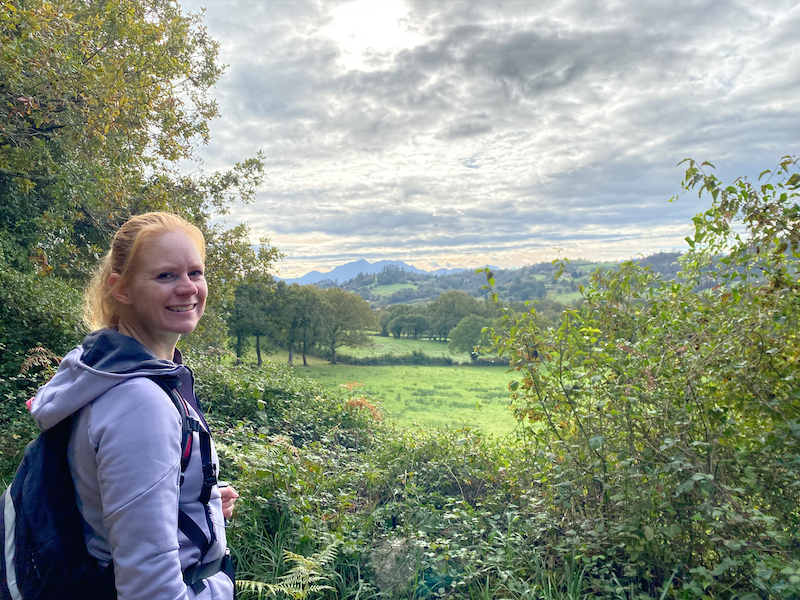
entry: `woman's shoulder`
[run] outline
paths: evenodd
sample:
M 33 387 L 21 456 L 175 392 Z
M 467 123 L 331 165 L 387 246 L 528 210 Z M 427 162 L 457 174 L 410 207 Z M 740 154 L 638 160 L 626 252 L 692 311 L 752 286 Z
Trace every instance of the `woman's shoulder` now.
M 145 376 L 136 376 L 128 379 L 114 386 L 98 397 L 91 403 L 93 429 L 123 427 L 128 430 L 143 433 L 165 431 L 171 432 L 181 430 L 181 417 L 168 394 L 158 383 Z
M 168 392 L 158 383 L 148 376 L 144 375 L 135 375 L 122 381 L 115 385 L 99 396 L 97 400 L 105 400 L 112 399 L 115 401 L 131 398 L 140 403 L 148 403 L 159 404 L 165 402 L 171 406 L 171 401 Z

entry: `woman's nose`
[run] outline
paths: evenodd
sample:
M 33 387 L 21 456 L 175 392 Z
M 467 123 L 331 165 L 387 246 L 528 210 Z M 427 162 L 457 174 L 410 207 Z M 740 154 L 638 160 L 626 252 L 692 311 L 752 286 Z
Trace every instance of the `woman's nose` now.
M 197 286 L 187 274 L 183 274 L 179 279 L 178 284 L 176 287 L 176 293 L 183 295 L 192 295 L 196 294 L 198 290 Z

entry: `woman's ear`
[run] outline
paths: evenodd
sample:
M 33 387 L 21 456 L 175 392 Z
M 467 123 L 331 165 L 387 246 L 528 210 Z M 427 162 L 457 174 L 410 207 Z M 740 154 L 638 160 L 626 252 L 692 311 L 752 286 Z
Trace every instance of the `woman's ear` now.
M 125 285 L 119 285 L 120 274 L 116 273 L 112 273 L 108 279 L 108 285 L 111 291 L 111 294 L 119 303 L 129 305 L 132 303 L 127 293 L 127 289 Z

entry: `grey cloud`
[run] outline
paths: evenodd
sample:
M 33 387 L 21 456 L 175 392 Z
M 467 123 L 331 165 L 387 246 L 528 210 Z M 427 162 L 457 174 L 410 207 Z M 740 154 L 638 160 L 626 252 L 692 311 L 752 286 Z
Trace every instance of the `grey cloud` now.
M 395 53 L 373 51 L 367 59 L 372 71 L 348 70 L 340 65 L 341 49 L 320 33 L 337 3 L 293 2 L 210 2 L 207 22 L 213 35 L 221 39 L 229 68 L 217 91 L 224 117 L 212 126 L 213 145 L 203 152 L 208 168 L 223 167 L 263 149 L 269 178 L 255 205 L 235 209 L 236 217 L 249 220 L 257 230 L 288 237 L 316 233 L 340 239 L 353 255 L 391 247 L 414 254 L 416 247 L 455 248 L 464 255 L 526 247 L 541 239 L 599 243 L 645 243 L 641 228 L 675 227 L 704 206 L 702 201 L 665 202 L 679 192 L 677 163 L 687 156 L 716 163 L 723 180 L 768 168 L 783 154 L 800 152 L 800 48 L 798 3 L 653 2 L 420 2 L 410 2 L 407 27 L 422 36 L 421 44 Z M 297 245 L 304 257 L 325 250 Z
M 469 138 L 486 133 L 491 132 L 493 128 L 489 121 L 490 117 L 485 113 L 475 115 L 471 115 L 457 120 L 446 125 L 442 133 L 435 136 L 446 139 Z

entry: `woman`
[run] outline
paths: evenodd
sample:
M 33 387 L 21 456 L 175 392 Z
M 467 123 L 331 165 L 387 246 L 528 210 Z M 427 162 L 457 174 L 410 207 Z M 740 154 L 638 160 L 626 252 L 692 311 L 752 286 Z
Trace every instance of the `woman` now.
M 179 599 L 229 600 L 234 597 L 232 578 L 223 571 L 227 568 L 224 519 L 230 517 L 237 495 L 234 489 L 216 485 L 218 459 L 193 392 L 193 376 L 175 348 L 181 335 L 192 332 L 203 313 L 208 290 L 204 276 L 205 244 L 200 230 L 179 217 L 168 213 L 149 213 L 131 218 L 116 233 L 111 250 L 98 269 L 85 295 L 87 321 L 94 332 L 64 358 L 55 377 L 39 391 L 32 405 L 32 414 L 42 429 L 48 429 L 64 419 L 74 417 L 68 455 L 89 552 L 102 567 L 112 567 L 118 599 L 174 600 Z M 163 383 L 177 388 L 186 402 L 190 421 L 197 422 L 188 448 L 182 447 L 183 421 Z M 211 473 L 203 474 L 203 462 Z

